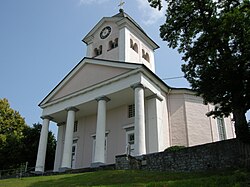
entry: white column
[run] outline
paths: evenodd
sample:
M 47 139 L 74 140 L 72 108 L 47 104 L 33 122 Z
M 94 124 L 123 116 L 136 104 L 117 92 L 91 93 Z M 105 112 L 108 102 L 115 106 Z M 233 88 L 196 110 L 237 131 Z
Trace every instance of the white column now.
M 135 145 L 135 156 L 146 154 L 146 150 L 145 123 L 145 115 L 144 96 L 144 86 L 140 83 L 136 84 L 131 87 L 134 88 L 135 104 Z
M 155 94 L 146 98 L 147 102 L 147 109 L 148 113 L 147 118 L 148 125 L 147 123 L 148 131 L 148 142 L 147 152 L 150 153 L 162 151 L 162 146 L 164 150 L 165 147 L 166 149 L 162 135 L 166 134 L 162 126 L 162 103 L 161 103 L 163 100 L 159 95 Z
M 106 122 L 106 101 L 107 103 L 110 99 L 105 96 L 103 96 L 96 99 L 98 102 L 97 120 L 96 131 L 96 141 L 95 150 L 94 161 L 92 165 L 93 167 L 98 166 L 105 163 L 105 140 Z
M 65 134 L 64 148 L 63 151 L 62 162 L 60 170 L 63 171 L 69 168 L 71 168 L 72 156 L 72 150 L 73 138 L 73 134 L 75 118 L 75 114 L 78 110 L 78 109 L 74 107 L 70 107 L 66 109 L 68 113 L 67 116 L 67 120 Z
M 35 172 L 41 172 L 43 173 L 45 169 L 45 161 L 47 145 L 48 138 L 49 124 L 49 123 L 52 118 L 49 116 L 44 116 L 42 117 L 43 121 L 42 128 L 41 130 L 39 144 L 37 155 L 36 165 L 35 168 Z
M 61 165 L 62 158 L 63 144 L 63 133 L 65 125 L 65 123 L 63 123 L 56 125 L 58 126 L 57 141 L 55 156 L 54 167 L 53 171 L 56 172 L 58 172 Z

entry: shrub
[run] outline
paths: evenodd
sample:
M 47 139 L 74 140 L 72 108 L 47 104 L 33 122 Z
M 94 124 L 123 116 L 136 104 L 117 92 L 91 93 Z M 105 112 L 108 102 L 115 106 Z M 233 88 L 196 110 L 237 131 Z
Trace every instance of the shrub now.
M 171 152 L 177 151 L 182 149 L 186 147 L 185 146 L 181 146 L 175 145 L 177 146 L 172 146 L 165 149 L 164 152 L 166 151 Z

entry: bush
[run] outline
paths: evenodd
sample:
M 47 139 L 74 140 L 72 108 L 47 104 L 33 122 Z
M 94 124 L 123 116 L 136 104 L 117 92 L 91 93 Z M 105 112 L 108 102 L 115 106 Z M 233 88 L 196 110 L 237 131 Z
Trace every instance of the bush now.
M 167 148 L 163 151 L 166 152 L 164 151 L 172 152 L 180 150 L 186 147 L 184 146 L 172 146 Z

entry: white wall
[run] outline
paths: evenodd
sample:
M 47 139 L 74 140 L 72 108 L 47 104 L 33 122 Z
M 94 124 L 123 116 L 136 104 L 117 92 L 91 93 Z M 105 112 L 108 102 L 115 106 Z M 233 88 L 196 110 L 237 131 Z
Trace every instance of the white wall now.
M 124 105 L 117 108 L 108 111 L 107 114 L 106 132 L 108 132 L 107 139 L 108 143 L 107 148 L 107 164 L 115 163 L 115 156 L 120 154 L 124 154 L 126 150 L 126 130 L 122 127 L 129 124 L 133 124 L 133 118 L 128 118 L 127 111 L 127 105 Z M 76 158 L 77 159 L 76 164 L 77 168 L 89 167 L 92 161 L 93 136 L 96 131 L 96 114 L 91 116 L 87 116 L 82 118 L 78 121 L 78 125 L 79 129 L 77 133 L 74 133 L 74 138 L 78 137 L 77 153 Z

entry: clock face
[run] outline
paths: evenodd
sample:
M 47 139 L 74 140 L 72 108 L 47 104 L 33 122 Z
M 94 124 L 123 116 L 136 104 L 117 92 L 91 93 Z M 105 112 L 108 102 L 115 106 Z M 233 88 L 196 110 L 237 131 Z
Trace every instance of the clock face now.
M 109 35 L 111 31 L 111 27 L 109 26 L 105 26 L 107 27 L 103 28 L 100 34 L 100 38 L 103 39 L 107 38 Z

